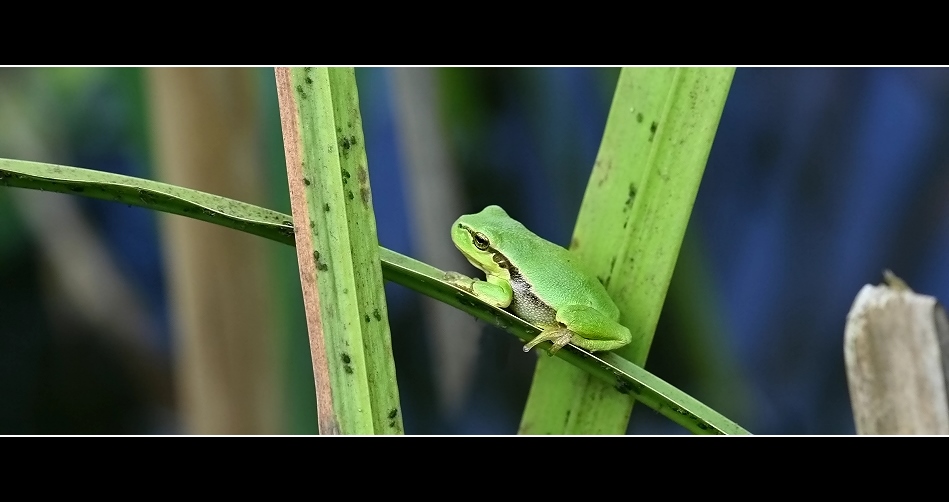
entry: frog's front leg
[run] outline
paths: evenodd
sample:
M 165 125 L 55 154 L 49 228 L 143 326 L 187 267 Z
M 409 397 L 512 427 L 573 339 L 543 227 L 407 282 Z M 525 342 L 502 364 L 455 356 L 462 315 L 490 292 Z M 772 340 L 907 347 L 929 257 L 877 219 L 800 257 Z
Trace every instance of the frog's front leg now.
M 511 304 L 513 297 L 513 291 L 509 282 L 503 279 L 488 275 L 486 281 L 472 278 L 456 272 L 446 272 L 446 281 L 470 293 L 489 304 L 502 309 L 506 308 Z
M 538 344 L 545 341 L 552 341 L 553 345 L 548 352 L 552 355 L 568 343 L 572 343 L 591 352 L 611 350 L 627 345 L 631 340 L 631 334 L 628 329 L 595 309 L 586 306 L 574 305 L 569 305 L 558 310 L 556 317 L 557 325 L 546 329 L 522 348 L 526 352 Z

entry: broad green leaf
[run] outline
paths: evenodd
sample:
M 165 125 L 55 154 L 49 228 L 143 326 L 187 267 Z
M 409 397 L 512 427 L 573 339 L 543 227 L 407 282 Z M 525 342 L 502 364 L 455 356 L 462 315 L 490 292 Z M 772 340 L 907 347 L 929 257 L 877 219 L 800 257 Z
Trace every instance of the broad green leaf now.
M 276 74 L 294 225 L 297 229 L 296 242 L 317 392 L 318 417 L 321 434 L 400 434 L 403 430 L 383 285 L 360 113 L 353 68 L 306 67 L 302 68 L 277 68 Z
M 644 366 L 651 342 L 734 71 L 730 68 L 624 68 L 621 73 L 596 162 L 586 190 L 570 247 L 590 274 L 599 277 L 621 310 L 620 322 L 631 330 L 634 342 L 614 352 L 639 366 Z M 530 434 L 624 434 L 634 400 L 555 358 L 539 360 L 519 432 Z

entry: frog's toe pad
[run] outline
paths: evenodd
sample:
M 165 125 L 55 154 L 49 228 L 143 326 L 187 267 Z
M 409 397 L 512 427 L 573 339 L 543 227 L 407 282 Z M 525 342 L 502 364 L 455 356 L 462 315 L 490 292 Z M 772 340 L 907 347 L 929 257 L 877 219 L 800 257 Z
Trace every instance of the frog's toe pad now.
M 553 344 L 548 353 L 549 356 L 552 356 L 558 351 L 566 345 L 572 341 L 573 335 L 572 331 L 566 330 L 558 331 L 559 335 L 556 339 L 552 339 Z
M 523 347 L 523 351 L 527 352 L 536 345 L 545 341 L 551 341 L 554 345 L 549 349 L 548 354 L 552 356 L 554 354 L 571 341 L 573 334 L 569 329 L 555 329 L 553 330 L 547 330 L 538 335 Z

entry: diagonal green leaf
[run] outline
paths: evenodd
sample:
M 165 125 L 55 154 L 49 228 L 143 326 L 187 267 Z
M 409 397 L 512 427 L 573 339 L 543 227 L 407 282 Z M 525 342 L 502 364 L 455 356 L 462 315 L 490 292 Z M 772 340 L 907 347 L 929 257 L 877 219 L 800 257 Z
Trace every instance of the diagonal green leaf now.
M 614 393 L 636 399 L 689 430 L 698 434 L 749 434 L 746 430 L 700 402 L 640 367 L 613 353 L 590 353 L 571 344 L 556 352 L 556 357 L 547 357 L 542 350 L 537 352 L 540 360 L 551 360 L 562 361 L 591 377 Z M 541 330 L 504 310 L 498 309 L 485 303 L 463 290 L 444 282 L 445 272 L 426 264 L 381 247 L 381 255 L 386 278 L 460 309 L 516 335 L 524 342 L 532 340 Z M 547 348 L 552 344 L 545 341 L 539 348 Z
M 293 226 L 288 215 L 249 204 L 202 192 L 138 178 L 78 168 L 7 159 L 0 159 L 0 185 L 80 195 L 123 203 L 190 217 L 244 231 L 288 245 L 295 245 Z M 541 360 L 564 360 L 603 381 L 611 392 L 627 393 L 691 431 L 700 433 L 748 434 L 741 427 L 660 379 L 615 354 L 592 354 L 568 345 L 557 353 L 557 358 L 540 357 Z M 379 254 L 385 278 L 454 306 L 510 332 L 526 342 L 535 337 L 539 330 L 505 311 L 493 308 L 467 293 L 443 281 L 445 272 L 379 246 Z
M 294 229 L 291 217 L 285 214 L 238 201 L 200 191 L 145 179 L 93 170 L 27 161 L 0 158 L 0 185 L 77 195 L 121 203 L 188 217 L 253 234 L 286 244 L 294 245 Z

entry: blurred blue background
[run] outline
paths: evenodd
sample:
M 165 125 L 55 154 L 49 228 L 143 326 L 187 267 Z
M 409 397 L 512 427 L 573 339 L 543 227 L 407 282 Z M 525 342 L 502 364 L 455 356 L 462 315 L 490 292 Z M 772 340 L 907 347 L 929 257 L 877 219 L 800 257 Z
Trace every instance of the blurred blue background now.
M 949 299 L 949 221 L 949 151 L 939 139 L 949 123 L 949 70 L 940 68 L 741 68 L 737 69 L 646 368 L 758 434 L 853 434 L 854 430 L 842 352 L 844 320 L 856 294 L 863 284 L 880 282 L 882 269 L 891 268 L 919 292 Z M 141 302 L 138 328 L 121 344 L 75 312 L 83 308 L 63 293 L 38 223 L 24 216 L 31 206 L 12 194 L 20 189 L 0 189 L 0 434 L 86 433 L 187 433 L 176 397 L 176 345 L 159 223 L 150 211 L 105 202 L 74 199 L 125 285 Z M 567 245 L 601 138 L 619 68 L 439 68 L 423 70 L 434 90 L 430 97 L 441 155 L 456 184 L 451 198 L 465 214 L 498 203 L 540 236 Z M 149 73 L 137 68 L 1 68 L 0 73 L 0 157 L 44 161 L 156 179 L 148 93 Z M 471 370 L 452 413 L 439 395 L 440 371 L 417 294 L 390 283 L 387 294 L 406 433 L 413 434 L 514 434 L 525 402 L 535 360 L 513 336 L 482 325 L 473 343 Z M 397 102 L 426 81 L 390 68 L 356 69 L 380 244 L 401 253 L 420 257 L 420 225 L 413 206 L 404 108 Z M 281 433 L 315 433 L 312 379 L 293 250 L 272 252 L 282 330 L 287 341 L 281 349 Z M 270 208 L 289 212 L 273 69 L 252 68 L 262 173 Z M 634 410 L 629 433 L 681 434 L 683 430 L 640 404 Z

